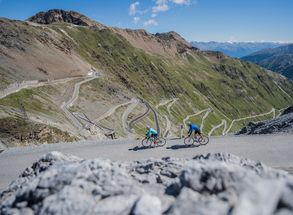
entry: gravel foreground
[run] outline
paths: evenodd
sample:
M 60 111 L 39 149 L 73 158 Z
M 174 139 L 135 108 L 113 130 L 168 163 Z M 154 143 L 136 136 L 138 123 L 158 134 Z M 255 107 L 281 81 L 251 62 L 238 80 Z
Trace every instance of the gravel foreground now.
M 266 166 L 261 163 L 224 153 L 199 155 L 191 159 L 164 158 L 130 162 L 121 162 L 102 159 L 84 160 L 77 157 L 56 152 L 50 152 L 24 171 L 17 180 L 13 181 L 10 185 L 0 196 L 0 214 L 131 214 L 135 215 L 178 214 L 257 214 L 293 214 L 293 177 L 282 170 L 276 170 Z

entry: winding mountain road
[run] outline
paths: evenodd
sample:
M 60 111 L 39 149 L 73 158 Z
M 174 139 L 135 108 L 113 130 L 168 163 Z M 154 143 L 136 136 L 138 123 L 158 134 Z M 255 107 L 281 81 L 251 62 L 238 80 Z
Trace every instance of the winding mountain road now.
M 290 98 L 292 97 L 282 88 L 281 87 L 276 81 L 273 81 L 276 85 L 284 94 Z
M 53 80 L 41 82 L 38 81 L 40 80 L 33 80 L 22 83 L 19 84 L 15 83 L 15 87 L 13 87 L 10 89 L 4 89 L 3 92 L 1 90 L 0 95 L 0 99 L 4 98 L 14 93 L 16 93 L 24 89 L 28 89 L 40 87 L 48 85 L 64 83 L 77 79 L 79 79 L 82 77 L 69 77 L 71 78 L 66 78 Z
M 222 120 L 220 124 L 215 126 L 209 131 L 208 136 L 211 136 L 215 130 L 223 126 L 224 126 L 223 130 L 222 135 L 225 135 L 225 133 L 227 126 L 227 121 L 226 120 Z
M 130 101 L 120 104 L 117 105 L 112 107 L 107 111 L 96 119 L 93 121 L 98 122 L 109 117 L 115 113 L 118 108 L 128 105 L 132 103 L 133 102 Z
M 167 112 L 168 110 L 169 115 L 171 115 L 171 110 L 172 106 L 176 103 L 174 102 L 177 102 L 178 98 L 174 98 L 176 99 L 173 99 L 171 103 L 169 103 L 167 107 Z
M 121 118 L 122 122 L 122 126 L 124 130 L 125 133 L 130 133 L 129 124 L 127 120 L 129 115 L 136 107 L 139 103 L 139 100 L 135 98 L 132 98 L 130 102 L 130 104 L 123 113 Z
M 212 110 L 210 107 L 202 118 L 201 124 L 200 127 L 201 131 L 203 131 L 204 125 L 205 120 L 212 111 Z
M 252 116 L 245 117 L 237 119 L 232 120 L 231 124 L 230 125 L 226 131 L 225 130 L 225 134 L 228 134 L 231 129 L 232 128 L 234 123 L 240 121 L 244 120 L 258 117 L 268 115 L 272 113 L 273 113 L 275 117 L 275 110 L 276 112 L 275 108 L 272 108 L 270 112 L 269 110 L 269 112 L 256 115 Z
M 183 124 L 187 130 L 187 127 L 186 122 L 192 117 L 199 115 L 204 112 L 206 112 L 210 110 L 209 108 L 202 110 L 190 115 L 186 116 L 184 120 L 183 119 Z
M 80 86 L 85 83 L 97 78 L 98 78 L 98 76 L 95 76 L 88 78 L 79 82 L 74 85 L 74 90 L 72 96 L 67 102 L 63 102 L 60 107 L 67 117 L 78 130 L 80 130 L 84 127 L 82 125 L 74 115 L 68 110 L 73 104 L 78 97 L 79 95 Z
M 129 124 L 129 130 L 131 131 L 133 127 L 134 124 L 149 114 L 150 110 L 150 108 L 147 104 L 143 102 L 145 104 L 146 108 L 145 112 L 144 112 L 130 121 Z
M 73 143 L 47 144 L 46 145 L 7 149 L 0 154 L 0 190 L 2 190 L 23 171 L 26 167 L 31 166 L 33 162 L 40 158 L 44 154 L 51 151 L 58 151 L 65 153 L 72 154 L 86 159 L 101 158 L 124 161 L 167 157 L 190 158 L 198 154 L 225 152 L 235 154 L 239 156 L 261 161 L 273 167 L 280 168 L 289 169 L 293 167 L 293 143 L 292 145 L 293 133 L 286 135 L 261 135 L 237 136 L 211 137 L 209 145 L 197 147 L 186 147 L 183 143 L 183 139 L 177 140 L 167 140 L 167 146 L 155 148 L 142 148 L 140 144 L 140 140 L 120 140 L 88 141 Z
M 176 99 L 165 100 L 160 103 L 156 106 L 154 107 L 157 109 L 162 106 L 168 105 L 167 106 L 167 110 L 169 115 L 171 115 L 171 108 L 178 99 L 179 98 L 174 98 Z M 167 115 L 164 115 L 166 122 L 166 126 L 165 130 L 163 134 L 163 137 L 167 137 L 170 131 L 171 127 L 171 123 Z M 157 123 L 158 125 L 158 122 Z
M 149 106 L 150 110 L 153 112 L 154 116 L 155 123 L 156 127 L 156 130 L 158 133 L 159 136 L 161 134 L 159 122 L 157 113 L 155 109 L 148 103 L 147 104 L 146 102 L 147 106 Z
M 168 100 L 164 100 L 162 101 L 157 105 L 154 107 L 157 109 L 162 106 L 164 106 L 173 101 L 172 100 L 172 99 Z
M 169 135 L 171 127 L 171 123 L 167 115 L 164 115 L 166 122 L 166 126 L 163 136 L 165 138 Z

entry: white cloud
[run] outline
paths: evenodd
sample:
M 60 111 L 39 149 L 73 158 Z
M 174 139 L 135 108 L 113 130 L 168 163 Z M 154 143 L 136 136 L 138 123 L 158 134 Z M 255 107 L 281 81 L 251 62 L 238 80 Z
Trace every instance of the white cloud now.
M 139 20 L 140 22 L 140 17 L 134 17 L 133 19 L 133 23 L 136 24 L 138 24 Z
M 159 13 L 167 11 L 171 9 L 171 6 L 173 9 L 176 5 L 180 6 L 183 5 L 187 5 L 187 6 L 191 5 L 191 2 L 197 2 L 197 0 L 152 0 L 156 3 L 150 8 L 148 8 L 144 10 L 141 10 L 141 8 L 140 1 L 136 1 L 129 5 L 129 16 L 133 16 L 133 20 L 132 20 L 134 24 L 138 24 L 140 21 L 142 16 L 147 13 L 150 15 L 149 19 L 142 24 L 145 26 L 158 25 L 158 22 L 153 18 L 156 18 Z
M 138 10 L 137 10 L 140 3 L 137 1 L 135 2 L 131 4 L 130 3 L 129 10 L 129 15 L 133 16 L 137 14 Z
M 190 4 L 190 0 L 169 0 L 172 2 L 179 5 L 189 5 Z
M 157 5 L 152 8 L 152 12 L 155 13 L 161 12 L 169 10 L 169 6 L 166 4 L 159 4 L 161 5 Z
M 150 19 L 146 21 L 142 24 L 146 27 L 147 26 L 153 26 L 158 25 L 158 22 L 154 19 Z
M 168 0 L 157 0 L 156 3 L 156 5 L 152 7 L 152 13 L 156 13 L 165 11 L 169 10 L 169 7 L 167 3 L 168 3 Z

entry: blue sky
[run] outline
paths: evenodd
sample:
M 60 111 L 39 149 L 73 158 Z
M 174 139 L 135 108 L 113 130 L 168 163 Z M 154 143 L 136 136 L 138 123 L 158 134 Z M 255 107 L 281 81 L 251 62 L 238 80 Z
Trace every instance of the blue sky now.
M 4 17 L 23 20 L 31 16 L 40 11 L 44 11 L 54 8 L 69 10 L 74 10 L 82 13 L 97 21 L 107 25 L 128 28 L 144 28 L 152 33 L 169 31 L 173 30 L 179 33 L 188 40 L 209 41 L 278 41 L 293 42 L 293 0 L 0 0 L 0 17 Z

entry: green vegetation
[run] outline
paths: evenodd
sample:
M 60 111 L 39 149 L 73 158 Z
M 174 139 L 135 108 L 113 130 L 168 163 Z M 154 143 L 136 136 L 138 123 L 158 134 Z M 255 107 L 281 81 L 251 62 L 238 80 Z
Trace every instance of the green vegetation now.
M 244 117 L 257 113 L 262 113 L 273 107 L 278 108 L 282 108 L 293 102 L 292 98 L 288 98 L 274 83 L 272 77 L 268 75 L 266 71 L 254 65 L 235 59 L 227 58 L 217 59 L 213 56 L 205 56 L 205 53 L 199 53 L 187 54 L 186 58 L 181 58 L 179 53 L 177 59 L 170 59 L 166 57 L 147 54 L 143 50 L 133 47 L 126 39 L 119 35 L 108 29 L 99 30 L 81 27 L 69 28 L 63 25 L 62 27 L 78 44 L 76 51 L 86 60 L 96 67 L 106 71 L 110 79 L 111 85 L 114 84 L 116 89 L 125 89 L 125 87 L 135 95 L 144 98 L 153 106 L 157 105 L 161 98 L 171 98 L 175 97 L 180 98 L 179 102 L 175 103 L 172 109 L 170 118 L 173 123 L 180 124 L 186 116 L 208 107 L 214 108 L 214 112 L 207 117 L 204 129 L 209 130 L 214 125 L 220 124 L 222 119 L 226 120 Z M 288 82 L 285 83 L 279 82 L 292 96 L 293 88 L 293 84 Z M 159 114 L 162 116 L 168 112 L 160 107 Z M 201 118 L 196 121 L 200 122 Z
M 22 106 L 28 111 L 44 113 L 50 115 L 54 115 L 57 111 L 58 113 L 58 108 L 53 102 L 52 104 L 51 98 L 43 93 L 45 91 L 44 87 L 37 87 L 39 88 L 27 89 L 23 89 L 16 93 L 14 93 L 0 100 L 0 105 L 9 106 L 15 108 L 19 108 Z
M 157 55 L 148 53 L 141 49 L 136 48 L 122 36 L 109 28 L 103 29 L 73 26 L 66 24 L 53 24 L 44 29 L 38 27 L 28 26 L 23 37 L 30 42 L 35 37 L 44 45 L 57 47 L 72 52 L 76 52 L 86 61 L 98 69 L 103 71 L 106 75 L 101 78 L 93 80 L 81 86 L 79 98 L 71 109 L 73 111 L 83 111 L 92 119 L 97 118 L 103 110 L 111 105 L 117 105 L 133 97 L 137 97 L 148 101 L 150 105 L 154 107 L 163 99 L 178 99 L 168 113 L 167 105 L 159 108 L 158 112 L 162 131 L 164 131 L 166 124 L 164 115 L 168 115 L 175 132 L 186 117 L 208 108 L 214 109 L 205 120 L 203 132 L 207 133 L 214 126 L 219 125 L 225 119 L 229 127 L 231 120 L 267 112 L 272 108 L 280 109 L 293 104 L 293 83 L 287 80 L 283 80 L 266 72 L 258 66 L 238 60 L 212 53 L 187 50 L 179 44 L 180 52 L 175 53 L 174 57 Z M 62 95 L 67 95 L 64 90 L 54 86 L 46 86 L 38 88 L 25 89 L 0 100 L 0 104 L 18 109 L 21 103 L 27 111 L 39 113 L 57 117 L 61 115 L 59 105 L 64 99 Z M 124 107 L 103 122 L 110 127 L 116 127 L 119 135 L 124 136 L 121 124 L 121 115 Z M 135 125 L 135 130 L 140 134 L 144 133 L 145 124 L 153 125 L 153 115 L 152 113 Z M 1 87 L 6 86 L 16 78 L 0 66 Z M 231 132 L 235 131 L 250 120 L 244 120 L 236 123 Z M 190 119 L 200 124 L 205 112 Z M 19 26 L 10 27 L 16 31 L 21 28 L 25 28 L 27 24 L 19 24 Z M 215 130 L 214 134 L 221 134 L 222 128 Z M 269 119 L 270 115 L 255 119 Z M 95 111 L 97 103 L 101 109 Z M 279 86 L 289 94 L 289 96 L 281 90 Z M 47 35 L 41 32 L 53 33 Z
M 61 141 L 70 142 L 79 140 L 75 137 L 70 135 L 69 133 L 61 131 L 61 130 L 55 127 L 29 121 L 22 118 L 16 117 L 7 117 L 0 120 L 0 137 L 3 142 L 8 146 L 15 146 L 15 144 L 20 145 L 31 143 L 53 143 Z

